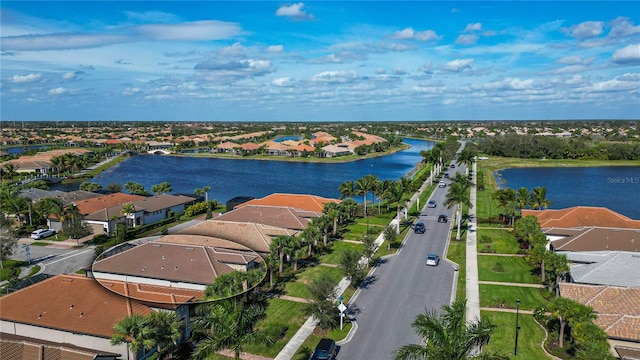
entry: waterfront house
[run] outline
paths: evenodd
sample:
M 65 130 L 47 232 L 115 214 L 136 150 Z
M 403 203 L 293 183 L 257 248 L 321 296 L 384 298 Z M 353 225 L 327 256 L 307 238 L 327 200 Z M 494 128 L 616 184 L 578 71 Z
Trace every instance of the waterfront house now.
M 275 141 L 268 141 L 261 144 L 261 145 L 265 147 L 269 156 L 285 156 L 289 155 L 289 152 L 292 148 L 288 146 Z
M 561 209 L 534 210 L 522 209 L 522 218 L 531 215 L 536 217 L 541 228 L 560 228 L 599 227 L 640 229 L 640 220 L 635 220 L 604 207 L 577 206 L 569 208 Z
M 234 149 L 239 149 L 240 145 L 236 143 L 230 142 L 223 142 L 219 144 L 214 148 L 214 152 L 221 153 L 233 153 L 237 150 Z
M 327 145 L 321 148 L 323 150 L 326 157 L 335 157 L 348 155 L 352 154 L 348 147 L 343 147 L 335 145 Z
M 296 194 L 274 193 L 261 198 L 251 200 L 236 206 L 236 208 L 249 205 L 277 206 L 286 207 L 322 213 L 325 204 L 331 202 L 339 204 L 341 201 L 338 199 L 328 198 L 307 194 Z
M 321 217 L 323 213 L 319 212 L 303 210 L 290 207 L 278 206 L 250 205 L 242 206 L 217 216 L 213 220 L 224 221 L 241 222 L 256 223 L 294 230 L 304 230 L 308 225 L 311 219 Z
M 241 145 L 240 144 L 240 149 L 238 154 L 248 155 L 252 155 L 257 153 L 259 150 L 261 146 L 255 143 L 249 142 Z

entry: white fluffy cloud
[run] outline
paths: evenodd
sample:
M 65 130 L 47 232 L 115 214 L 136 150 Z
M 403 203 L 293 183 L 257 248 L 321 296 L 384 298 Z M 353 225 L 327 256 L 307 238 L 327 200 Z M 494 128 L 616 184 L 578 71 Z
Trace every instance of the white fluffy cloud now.
M 467 25 L 464 31 L 465 32 L 477 31 L 481 31 L 482 29 L 482 24 L 480 23 L 471 23 Z
M 478 35 L 474 34 L 460 34 L 456 40 L 456 44 L 467 45 L 472 45 L 476 43 L 479 37 Z
M 358 75 L 355 71 L 349 70 L 340 70 L 336 71 L 327 71 L 316 74 L 311 79 L 312 82 L 329 83 L 348 83 L 353 81 L 357 79 Z
M 267 52 L 272 53 L 280 53 L 284 51 L 284 46 L 282 45 L 272 45 L 267 47 Z
M 632 44 L 620 49 L 616 50 L 613 55 L 612 59 L 615 63 L 622 64 L 636 65 L 640 64 L 640 44 Z
M 579 24 L 566 29 L 567 33 L 579 40 L 591 39 L 592 38 L 597 37 L 602 34 L 604 22 L 600 21 L 587 21 Z
M 47 92 L 50 94 L 53 95 L 60 95 L 68 92 L 68 89 L 67 89 L 63 87 L 59 87 L 57 88 L 51 89 Z
M 452 61 L 448 62 L 441 67 L 444 70 L 454 72 L 461 72 L 466 69 L 468 69 L 472 67 L 474 62 L 474 59 L 457 59 Z
M 289 87 L 294 85 L 293 80 L 289 77 L 280 77 L 282 78 L 277 78 L 272 80 L 272 84 L 275 86 L 280 87 Z
M 276 16 L 288 17 L 294 20 L 299 20 L 297 21 L 306 20 L 314 20 L 314 15 L 310 14 L 303 10 L 304 3 L 300 2 L 300 3 L 293 4 L 288 6 L 282 6 L 276 10 Z
M 42 74 L 38 73 L 31 73 L 33 74 L 21 75 L 15 75 L 10 78 L 9 79 L 10 82 L 15 83 L 26 83 L 38 81 L 42 78 Z
M 410 27 L 401 30 L 396 32 L 390 37 L 396 39 L 412 39 L 420 41 L 434 41 L 439 40 L 443 37 L 438 35 L 434 30 L 416 31 Z

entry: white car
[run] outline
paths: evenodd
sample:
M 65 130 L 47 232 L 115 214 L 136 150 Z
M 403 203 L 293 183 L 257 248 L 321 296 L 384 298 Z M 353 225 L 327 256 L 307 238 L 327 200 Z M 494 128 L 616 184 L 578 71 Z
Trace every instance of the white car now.
M 446 187 L 446 182 L 442 181 L 440 181 L 438 185 L 438 187 L 442 188 Z
M 33 231 L 30 236 L 33 239 L 37 240 L 45 238 L 53 235 L 57 232 L 53 229 L 39 229 L 34 231 Z
M 439 256 L 435 254 L 428 254 L 426 260 L 426 265 L 431 266 L 437 266 L 439 263 Z

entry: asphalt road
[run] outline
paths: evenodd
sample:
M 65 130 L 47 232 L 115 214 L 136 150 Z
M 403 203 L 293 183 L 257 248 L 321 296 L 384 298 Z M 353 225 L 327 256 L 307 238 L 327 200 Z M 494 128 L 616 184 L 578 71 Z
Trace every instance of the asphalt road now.
M 93 247 L 74 249 L 62 249 L 40 246 L 28 246 L 32 264 L 36 264 L 41 266 L 41 272 L 51 275 L 56 275 L 66 273 L 73 273 L 82 268 L 90 264 L 93 259 L 94 249 Z M 27 261 L 26 250 L 21 243 L 12 257 L 12 259 Z
M 423 208 L 419 220 L 425 223 L 427 230 L 424 234 L 410 233 L 398 254 L 388 258 L 375 269 L 370 283 L 361 291 L 348 310 L 357 323 L 357 329 L 349 342 L 340 346 L 337 359 L 393 359 L 393 351 L 406 344 L 419 344 L 421 340 L 411 326 L 417 315 L 429 310 L 441 311 L 442 305 L 451 304 L 455 269 L 453 264 L 442 259 L 447 242 L 455 208 L 447 209 L 443 204 L 449 186 L 445 188 L 437 188 L 430 199 L 435 200 L 437 204 L 436 208 Z M 439 265 L 435 267 L 424 265 L 427 253 L 437 253 L 441 258 Z M 437 223 L 438 214 L 446 214 L 450 220 L 446 223 Z M 464 166 L 459 168 L 446 170 L 453 177 L 456 171 L 464 171 Z

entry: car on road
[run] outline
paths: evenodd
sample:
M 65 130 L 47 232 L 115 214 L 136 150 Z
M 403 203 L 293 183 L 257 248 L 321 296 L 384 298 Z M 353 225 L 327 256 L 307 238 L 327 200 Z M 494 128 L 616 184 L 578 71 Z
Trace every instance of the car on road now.
M 426 265 L 431 266 L 438 266 L 439 262 L 439 256 L 431 253 L 427 255 L 426 260 Z
M 336 344 L 334 340 L 326 338 L 322 338 L 316 347 L 309 360 L 325 360 L 334 359 L 336 352 Z
M 436 208 L 436 201 L 434 200 L 430 200 L 427 205 L 428 208 Z
M 33 231 L 30 236 L 32 239 L 39 240 L 53 235 L 57 232 L 53 229 L 40 229 Z
M 422 222 L 417 222 L 414 226 L 413 228 L 415 233 L 420 234 L 424 234 L 426 230 L 425 224 Z
M 453 162 L 450 166 L 450 168 L 455 168 L 455 164 Z
M 443 214 L 439 215 L 437 222 L 438 221 L 440 223 L 447 223 L 448 220 L 447 215 Z
M 449 179 L 450 176 L 449 173 L 444 173 L 444 178 Z
M 446 182 L 442 181 L 440 181 L 438 185 L 438 187 L 442 188 L 446 187 Z

